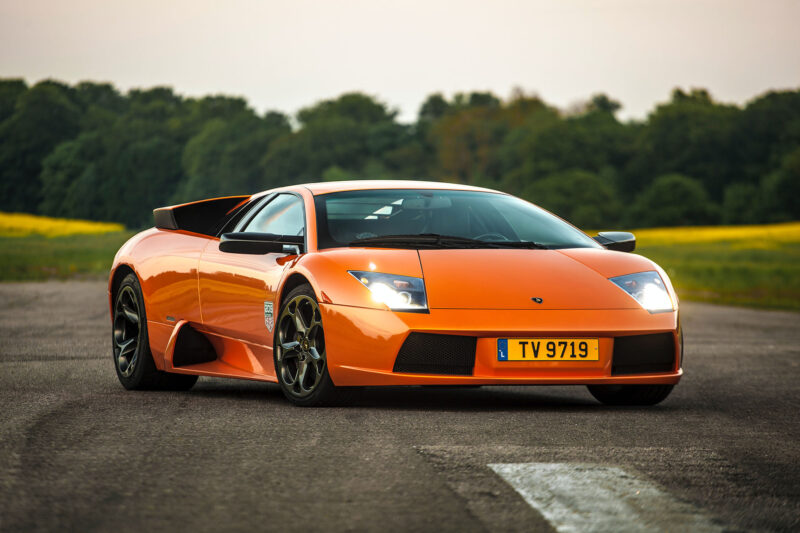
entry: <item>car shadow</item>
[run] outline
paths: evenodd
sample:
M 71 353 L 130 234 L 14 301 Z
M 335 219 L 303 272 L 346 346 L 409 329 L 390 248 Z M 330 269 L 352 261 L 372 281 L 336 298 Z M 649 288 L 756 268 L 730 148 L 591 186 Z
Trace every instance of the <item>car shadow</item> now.
M 437 387 L 402 386 L 398 387 L 366 387 L 353 391 L 345 400 L 324 408 L 329 409 L 342 408 L 403 411 L 452 411 L 456 412 L 505 411 L 545 411 L 598 413 L 605 411 L 623 412 L 630 411 L 655 410 L 662 412 L 673 409 L 669 404 L 651 407 L 618 407 L 602 405 L 591 397 L 582 387 L 546 386 L 495 386 L 473 387 L 445 386 Z M 277 384 L 220 379 L 207 379 L 199 382 L 188 394 L 206 398 L 221 398 L 252 402 L 258 402 L 290 406 Z
M 277 384 L 264 382 L 221 378 L 203 378 L 187 393 L 193 396 L 212 398 L 220 398 L 262 402 L 266 401 L 285 402 L 286 400 Z
M 571 390 L 547 391 L 552 387 L 501 387 L 493 386 L 476 388 L 458 387 L 403 387 L 367 388 L 361 391 L 347 406 L 372 409 L 412 411 L 452 411 L 456 412 L 511 411 L 529 411 L 592 412 L 603 410 L 604 406 L 589 397 L 580 397 L 583 393 L 575 388 Z

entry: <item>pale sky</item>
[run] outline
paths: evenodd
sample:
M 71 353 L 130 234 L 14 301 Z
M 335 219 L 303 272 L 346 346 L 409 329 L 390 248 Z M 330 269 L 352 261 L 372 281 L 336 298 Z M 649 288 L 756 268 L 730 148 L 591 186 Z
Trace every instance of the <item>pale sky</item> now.
M 365 92 L 400 110 L 403 121 L 412 121 L 426 95 L 438 91 L 450 96 L 457 91 L 488 90 L 506 98 L 514 87 L 542 96 L 547 102 L 563 108 L 603 91 L 623 103 L 622 118 L 643 118 L 656 102 L 666 101 L 673 87 L 705 87 L 720 101 L 742 103 L 769 89 L 800 88 L 800 0 L 561 0 L 545 1 L 485 0 L 371 0 L 214 1 L 207 0 L 0 0 L 0 77 L 23 77 L 30 83 L 50 77 L 72 83 L 83 80 L 113 82 L 120 90 L 166 84 L 189 97 L 215 93 L 244 96 L 256 110 L 276 109 L 291 114 L 303 106 L 353 90 Z

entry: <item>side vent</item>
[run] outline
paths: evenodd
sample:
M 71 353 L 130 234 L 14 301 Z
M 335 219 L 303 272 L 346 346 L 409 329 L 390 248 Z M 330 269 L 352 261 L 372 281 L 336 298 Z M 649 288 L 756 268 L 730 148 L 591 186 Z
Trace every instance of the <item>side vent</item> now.
M 476 345 L 477 341 L 476 337 L 433 334 L 412 332 L 407 337 L 400 349 L 393 368 L 393 372 L 456 375 L 473 375 Z
M 217 359 L 216 351 L 210 341 L 203 335 L 188 325 L 184 325 L 179 331 L 173 355 L 173 366 L 177 367 L 193 365 L 213 361 Z

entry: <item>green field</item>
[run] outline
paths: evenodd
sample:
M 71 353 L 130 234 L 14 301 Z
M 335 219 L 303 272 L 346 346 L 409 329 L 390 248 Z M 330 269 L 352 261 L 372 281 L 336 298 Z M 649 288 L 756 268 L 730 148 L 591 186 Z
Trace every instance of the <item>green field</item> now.
M 638 246 L 636 252 L 655 261 L 667 271 L 681 299 L 776 309 L 800 309 L 800 222 L 781 224 L 746 226 L 727 226 L 649 229 L 636 231 Z
M 116 251 L 133 233 L 126 230 L 121 224 L 45 217 L 21 213 L 0 213 L 0 281 L 16 281 L 79 278 L 103 278 L 107 276 Z
M 800 310 L 800 243 L 774 250 L 736 249 L 727 244 L 716 244 L 704 245 L 660 246 L 643 246 L 637 252 L 655 261 L 667 271 L 681 299 L 768 308 Z
M 119 247 L 133 234 L 129 232 L 116 232 L 105 234 L 72 235 L 61 237 L 47 237 L 40 235 L 30 235 L 22 237 L 0 237 L 0 281 L 18 281 L 77 278 L 94 278 L 99 279 L 107 277 L 114 256 Z
M 681 299 L 767 308 L 800 310 L 800 223 L 752 226 L 673 228 L 649 229 L 636 231 L 638 246 L 636 252 L 653 260 L 666 269 Z M 91 233 L 52 236 L 54 229 L 20 235 L 19 224 L 12 230 L 3 227 L 4 217 L 0 213 L 0 281 L 15 281 L 80 278 L 102 279 L 106 277 L 116 250 L 134 233 L 127 231 L 106 232 L 108 227 L 80 221 L 61 223 L 57 234 L 86 231 Z M 51 228 L 53 219 L 42 219 L 41 226 Z M 29 220 L 27 226 L 36 227 Z

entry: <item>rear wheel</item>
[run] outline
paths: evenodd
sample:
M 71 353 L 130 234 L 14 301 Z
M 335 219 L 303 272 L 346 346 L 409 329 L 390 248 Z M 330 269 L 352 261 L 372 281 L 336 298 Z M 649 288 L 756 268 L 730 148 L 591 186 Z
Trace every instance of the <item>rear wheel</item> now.
M 644 406 L 653 405 L 657 404 L 666 399 L 675 385 L 589 385 L 587 387 L 590 393 L 599 401 L 604 404 L 609 405 Z
M 347 388 L 335 387 L 328 373 L 324 332 L 321 314 L 313 289 L 307 285 L 301 285 L 290 291 L 281 307 L 275 328 L 274 347 L 274 363 L 279 384 L 286 398 L 295 405 L 302 406 L 324 405 L 342 401 L 351 389 Z
M 171 390 L 189 390 L 199 378 L 195 376 L 169 373 L 157 370 L 150 350 L 144 302 L 140 285 L 136 276 L 131 273 L 124 278 L 114 296 L 113 319 L 112 329 L 113 355 L 116 372 L 121 383 L 128 390 L 154 389 Z

